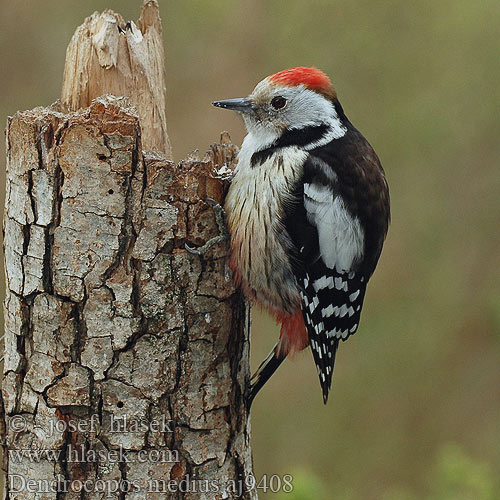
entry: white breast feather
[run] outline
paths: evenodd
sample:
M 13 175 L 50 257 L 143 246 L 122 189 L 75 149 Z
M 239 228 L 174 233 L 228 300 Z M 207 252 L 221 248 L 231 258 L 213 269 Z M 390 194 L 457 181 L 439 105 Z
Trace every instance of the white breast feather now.
M 225 203 L 228 227 L 230 232 L 233 257 L 244 280 L 258 295 L 259 299 L 272 305 L 282 307 L 286 304 L 295 303 L 300 300 L 296 283 L 289 283 L 292 272 L 288 256 L 275 235 L 284 230 L 280 221 L 282 205 L 288 203 L 287 194 L 294 182 L 301 177 L 307 152 L 295 147 L 285 148 L 274 154 L 262 164 L 255 167 L 251 167 L 251 157 L 255 149 L 255 138 L 247 136 L 238 155 L 238 164 Z

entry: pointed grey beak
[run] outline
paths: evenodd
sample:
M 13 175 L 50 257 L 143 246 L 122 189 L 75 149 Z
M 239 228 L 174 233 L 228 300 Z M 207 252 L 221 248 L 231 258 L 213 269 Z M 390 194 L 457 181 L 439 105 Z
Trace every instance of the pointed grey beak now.
M 232 110 L 244 113 L 252 111 L 252 106 L 250 100 L 247 98 L 233 98 L 235 99 L 230 99 L 218 101 L 214 101 L 212 104 L 216 107 Z

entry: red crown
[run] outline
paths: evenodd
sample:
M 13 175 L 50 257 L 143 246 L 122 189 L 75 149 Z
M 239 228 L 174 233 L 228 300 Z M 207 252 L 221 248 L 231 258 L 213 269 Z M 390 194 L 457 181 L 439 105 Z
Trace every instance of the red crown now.
M 331 81 L 325 73 L 314 67 L 295 67 L 293 68 L 287 69 L 274 74 L 269 77 L 270 81 L 276 84 L 292 86 L 297 86 L 301 84 L 310 89 L 316 91 L 326 94 L 333 95 L 334 91 Z

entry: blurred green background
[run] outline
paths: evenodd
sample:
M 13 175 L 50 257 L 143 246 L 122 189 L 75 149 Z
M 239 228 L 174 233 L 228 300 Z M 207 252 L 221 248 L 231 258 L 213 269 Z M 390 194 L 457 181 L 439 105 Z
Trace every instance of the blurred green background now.
M 284 364 L 255 401 L 252 414 L 253 449 L 256 475 L 294 474 L 294 493 L 260 497 L 294 500 L 496 500 L 500 498 L 500 83 L 499 0 L 341 1 L 257 0 L 236 1 L 160 0 L 164 28 L 168 90 L 168 125 L 176 160 L 197 147 L 203 152 L 226 128 L 238 144 L 245 134 L 240 118 L 209 106 L 213 99 L 245 96 L 263 76 L 294 65 L 315 65 L 330 74 L 347 115 L 371 142 L 384 164 L 391 190 L 393 221 L 379 266 L 369 286 L 360 331 L 339 350 L 332 397 L 324 408 L 312 358 L 309 351 Z M 66 47 L 75 28 L 96 9 L 113 8 L 129 19 L 137 19 L 141 0 L 100 0 L 0 1 L 0 115 L 3 121 L 16 111 L 52 103 L 59 95 Z M 274 344 L 279 331 L 264 314 L 254 313 L 252 363 L 255 368 Z M 5 151 L 2 144 L 0 169 L 3 177 Z

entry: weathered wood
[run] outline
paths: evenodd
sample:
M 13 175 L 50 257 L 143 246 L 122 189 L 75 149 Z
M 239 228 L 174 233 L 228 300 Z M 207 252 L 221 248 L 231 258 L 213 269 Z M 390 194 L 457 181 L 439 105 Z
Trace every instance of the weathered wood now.
M 239 489 L 252 474 L 249 423 L 243 395 L 249 368 L 249 310 L 239 293 L 234 289 L 227 263 L 227 245 L 218 245 L 202 260 L 184 251 L 185 241 L 197 246 L 218 233 L 211 208 L 203 201 L 207 196 L 222 201 L 237 150 L 226 135 L 203 159 L 190 158 L 176 165 L 163 154 L 143 152 L 144 129 L 151 125 L 146 116 L 125 98 L 107 95 L 92 100 L 89 106 L 72 112 L 59 105 L 18 113 L 8 121 L 6 205 L 4 223 L 7 292 L 5 302 L 5 355 L 1 423 L 8 498 L 38 499 L 171 499 L 256 498 L 256 493 Z M 149 23 L 147 1 L 140 26 Z M 38 453 L 36 460 L 25 454 L 31 449 Z
M 137 108 L 142 126 L 142 143 L 145 150 L 157 150 L 165 154 L 168 159 L 172 159 L 170 142 L 167 133 L 166 106 L 166 83 L 164 65 L 164 54 L 161 22 L 157 0 L 146 0 L 143 5 L 140 17 L 136 25 L 133 21 L 126 23 L 122 16 L 110 10 L 92 14 L 75 32 L 67 48 L 61 96 L 62 104 L 72 111 L 88 107 L 93 99 L 105 94 L 128 97 Z

